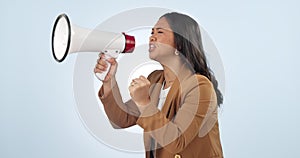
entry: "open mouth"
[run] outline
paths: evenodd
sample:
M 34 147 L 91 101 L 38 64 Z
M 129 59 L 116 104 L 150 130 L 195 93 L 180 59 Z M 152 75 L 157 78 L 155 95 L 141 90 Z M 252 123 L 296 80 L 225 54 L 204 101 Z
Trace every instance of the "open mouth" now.
M 155 44 L 151 43 L 149 45 L 149 52 L 151 52 L 155 50 L 156 46 Z

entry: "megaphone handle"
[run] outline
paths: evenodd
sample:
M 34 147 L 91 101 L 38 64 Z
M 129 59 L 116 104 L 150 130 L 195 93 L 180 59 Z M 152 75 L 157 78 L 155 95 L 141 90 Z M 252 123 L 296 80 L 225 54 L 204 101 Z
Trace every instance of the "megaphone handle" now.
M 105 50 L 104 52 L 105 56 L 105 60 L 107 64 L 107 68 L 106 71 L 105 71 L 101 73 L 95 73 L 95 75 L 99 80 L 103 81 L 105 78 L 110 69 L 111 65 L 107 60 L 111 58 L 117 58 L 119 53 L 121 52 L 118 50 Z
M 95 73 L 96 77 L 100 80 L 103 81 L 105 78 L 110 69 L 111 64 L 107 61 L 105 62 L 107 63 L 107 67 L 106 71 L 105 71 L 101 73 Z M 107 56 L 105 56 L 106 61 L 108 58 L 109 60 L 110 57 L 107 58 Z

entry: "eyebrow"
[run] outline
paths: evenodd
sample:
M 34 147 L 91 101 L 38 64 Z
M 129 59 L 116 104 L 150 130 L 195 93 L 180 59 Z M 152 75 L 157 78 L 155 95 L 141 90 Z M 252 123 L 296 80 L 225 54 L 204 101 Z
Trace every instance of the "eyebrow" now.
M 156 30 L 160 29 L 170 31 L 169 29 L 158 27 L 154 27 L 156 28 L 152 28 L 152 31 L 156 29 Z

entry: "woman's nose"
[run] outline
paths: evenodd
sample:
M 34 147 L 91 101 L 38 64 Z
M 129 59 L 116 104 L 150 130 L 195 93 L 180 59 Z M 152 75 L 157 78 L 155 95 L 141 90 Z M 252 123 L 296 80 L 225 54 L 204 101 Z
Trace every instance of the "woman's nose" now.
M 153 35 L 149 37 L 150 42 L 156 41 L 156 39 Z

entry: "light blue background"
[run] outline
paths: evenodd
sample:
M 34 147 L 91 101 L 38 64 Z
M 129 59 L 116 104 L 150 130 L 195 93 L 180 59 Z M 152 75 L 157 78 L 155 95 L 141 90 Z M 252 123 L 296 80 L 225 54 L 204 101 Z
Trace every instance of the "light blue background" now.
M 37 1 L 31 0 L 23 1 L 9 0 L 0 2 L 0 57 L 1 61 L 0 70 L 1 74 L 0 93 L 0 158 L 17 158 L 21 157 L 32 158 L 62 158 L 66 157 L 79 158 L 114 157 L 144 157 L 144 153 L 131 153 L 115 150 L 99 142 L 86 130 L 77 113 L 73 93 L 72 80 L 76 55 L 69 56 L 65 62 L 61 64 L 56 63 L 51 55 L 50 42 L 53 22 L 58 14 L 65 12 L 71 16 L 73 22 L 86 27 L 93 28 L 103 21 L 120 12 L 141 7 L 162 7 L 193 15 L 209 34 L 216 44 L 223 61 L 226 77 L 226 87 L 225 102 L 221 110 L 220 121 L 221 136 L 225 157 L 234 158 L 298 157 L 299 153 L 300 139 L 299 135 L 300 131 L 299 99 L 300 77 L 299 49 L 300 35 L 300 3 L 295 0 L 281 1 L 277 0 L 261 1 L 257 0 L 247 1 L 203 1 L 180 0 L 150 1 L 136 0 L 118 1 L 114 0 L 108 1 Z

